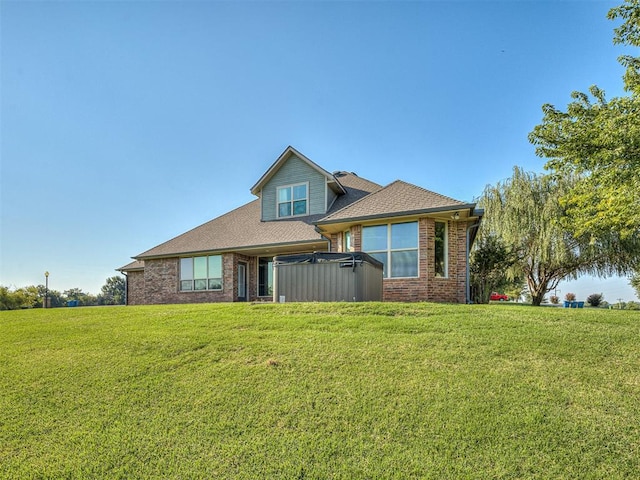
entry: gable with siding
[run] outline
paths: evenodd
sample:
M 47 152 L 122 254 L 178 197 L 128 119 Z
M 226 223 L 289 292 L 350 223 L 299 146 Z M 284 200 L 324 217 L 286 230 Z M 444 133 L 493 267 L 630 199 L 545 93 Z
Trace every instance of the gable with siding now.
M 301 184 L 301 183 L 308 184 L 308 214 L 310 215 L 326 213 L 327 193 L 326 177 L 321 173 L 314 169 L 297 156 L 292 154 L 287 161 L 280 166 L 280 167 L 263 187 L 261 196 L 262 204 L 262 221 L 278 220 L 277 211 L 277 188 L 288 185 Z

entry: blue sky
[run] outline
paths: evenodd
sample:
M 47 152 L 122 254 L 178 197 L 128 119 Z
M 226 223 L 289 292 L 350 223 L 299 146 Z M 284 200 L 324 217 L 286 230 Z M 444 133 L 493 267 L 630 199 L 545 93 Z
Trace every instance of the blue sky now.
M 572 92 L 597 84 L 611 96 L 624 94 L 618 57 L 624 50 L 612 44 L 614 24 L 605 15 L 618 1 L 565 1 L 271 2 L 158 1 L 116 2 L 0 2 L 1 185 L 0 284 L 17 287 L 44 282 L 43 271 L 50 271 L 50 287 L 62 291 L 75 286 L 96 294 L 106 279 L 135 255 L 253 199 L 249 189 L 289 144 L 328 170 L 349 170 L 384 185 L 399 178 L 467 202 L 479 196 L 486 185 L 510 177 L 514 164 L 541 173 L 545 161 L 537 157 L 526 136 L 542 118 L 541 107 L 546 102 L 565 107 Z M 603 291 L 608 301 L 635 298 L 625 279 L 587 280 L 568 286 L 580 296 Z

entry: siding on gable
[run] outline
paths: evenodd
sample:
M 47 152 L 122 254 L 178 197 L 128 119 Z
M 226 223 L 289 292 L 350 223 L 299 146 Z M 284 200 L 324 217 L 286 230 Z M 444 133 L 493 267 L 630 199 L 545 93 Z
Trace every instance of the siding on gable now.
M 276 197 L 277 187 L 308 182 L 309 184 L 309 198 L 308 213 L 309 215 L 326 213 L 326 199 L 325 195 L 326 183 L 325 176 L 294 155 L 292 155 L 263 187 L 261 196 L 262 208 L 262 221 L 268 221 L 277 219 L 277 210 Z
M 330 210 L 329 209 L 333 204 L 338 195 L 330 188 L 326 185 L 327 196 L 326 211 Z

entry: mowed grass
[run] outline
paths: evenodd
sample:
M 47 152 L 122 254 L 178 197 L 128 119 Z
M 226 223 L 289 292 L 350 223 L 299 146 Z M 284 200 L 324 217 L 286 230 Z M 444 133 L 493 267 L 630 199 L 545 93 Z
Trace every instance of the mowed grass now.
M 640 316 L 638 312 L 497 306 L 368 303 L 364 304 L 248 304 L 78 308 L 0 312 L 0 478 L 139 478 L 304 479 L 467 478 L 613 479 L 640 478 Z

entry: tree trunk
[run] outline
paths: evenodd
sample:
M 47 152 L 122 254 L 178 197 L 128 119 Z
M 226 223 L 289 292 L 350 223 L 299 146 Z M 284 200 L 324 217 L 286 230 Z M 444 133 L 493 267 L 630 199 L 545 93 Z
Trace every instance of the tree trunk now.
M 549 281 L 542 281 L 541 283 L 537 284 L 533 278 L 528 278 L 527 281 L 530 293 L 532 297 L 532 306 L 540 306 L 544 299 L 544 295 L 548 292 L 547 286 Z

